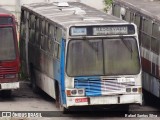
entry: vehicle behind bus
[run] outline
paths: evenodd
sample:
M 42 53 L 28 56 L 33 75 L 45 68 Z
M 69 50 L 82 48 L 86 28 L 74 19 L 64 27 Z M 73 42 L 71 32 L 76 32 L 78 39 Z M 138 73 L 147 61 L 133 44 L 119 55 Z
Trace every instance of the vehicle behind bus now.
M 160 19 L 159 15 L 160 7 L 160 2 L 156 0 L 150 1 L 152 0 L 114 0 L 113 3 L 113 15 L 114 15 L 120 18 L 129 22 L 132 22 L 136 24 L 138 28 L 138 35 L 139 37 L 141 54 L 142 62 L 143 75 L 142 79 L 143 83 L 144 93 L 150 93 L 155 96 L 159 98 L 160 98 L 160 61 L 159 63 L 160 57 L 160 45 L 159 47 L 160 42 L 159 37 L 160 39 Z M 149 98 L 146 96 L 146 102 Z M 143 94 L 146 95 L 150 95 L 151 94 Z
M 19 80 L 18 76 L 20 64 L 19 60 L 18 47 L 17 35 L 16 28 L 16 24 L 14 16 L 8 11 L 4 9 L 0 8 L 0 89 L 4 95 L 5 96 L 10 96 L 13 89 L 15 89 L 19 88 Z
M 108 15 L 93 8 L 77 2 L 70 2 L 68 3 L 39 3 L 32 5 L 23 5 L 21 15 L 21 33 L 20 38 L 21 42 L 20 46 L 21 50 L 20 50 L 24 71 L 28 71 L 34 92 L 38 86 L 49 95 L 56 99 L 56 102 L 60 108 L 69 108 L 75 106 L 106 105 L 121 104 L 142 104 L 141 65 L 140 61 L 139 46 L 136 26 L 134 24 L 130 24 L 115 17 Z

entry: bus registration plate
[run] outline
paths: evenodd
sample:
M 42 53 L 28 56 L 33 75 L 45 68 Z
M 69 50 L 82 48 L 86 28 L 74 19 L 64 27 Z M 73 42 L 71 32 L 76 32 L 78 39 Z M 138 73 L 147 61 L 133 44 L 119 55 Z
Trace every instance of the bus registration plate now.
M 75 98 L 75 103 L 88 102 L 88 98 L 77 98 L 76 100 Z

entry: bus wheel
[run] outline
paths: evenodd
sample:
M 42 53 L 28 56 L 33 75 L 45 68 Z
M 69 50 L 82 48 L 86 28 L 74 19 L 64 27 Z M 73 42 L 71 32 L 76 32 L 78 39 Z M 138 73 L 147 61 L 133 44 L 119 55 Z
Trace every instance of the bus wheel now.
M 69 110 L 65 108 L 65 107 L 61 105 L 61 99 L 59 87 L 57 81 L 55 86 L 56 92 L 56 107 L 60 109 L 60 111 L 64 114 L 68 113 Z
M 10 98 L 12 94 L 12 90 L 2 90 L 1 93 L 2 97 L 5 98 Z
M 36 79 L 34 70 L 32 65 L 30 65 L 30 71 L 31 85 L 32 89 L 34 93 L 39 93 L 39 89 L 37 85 L 36 84 Z

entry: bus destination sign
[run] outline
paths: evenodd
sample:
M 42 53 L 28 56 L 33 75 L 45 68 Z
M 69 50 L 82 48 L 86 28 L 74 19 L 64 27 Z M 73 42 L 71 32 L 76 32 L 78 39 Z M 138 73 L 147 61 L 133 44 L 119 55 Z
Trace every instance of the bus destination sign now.
M 93 35 L 119 35 L 128 34 L 128 27 L 126 26 L 107 26 L 103 27 L 94 27 L 93 30 Z
M 99 36 L 114 35 L 129 35 L 133 34 L 131 35 L 135 34 L 135 26 L 131 24 L 127 24 L 129 25 L 110 25 L 94 26 L 73 26 L 71 27 L 69 32 L 71 33 L 68 33 L 72 36 Z

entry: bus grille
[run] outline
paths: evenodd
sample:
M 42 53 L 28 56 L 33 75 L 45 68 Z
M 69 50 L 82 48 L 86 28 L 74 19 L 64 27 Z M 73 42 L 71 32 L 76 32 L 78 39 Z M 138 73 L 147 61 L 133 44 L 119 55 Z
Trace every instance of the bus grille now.
M 75 88 L 85 88 L 86 94 L 85 92 L 86 96 L 98 96 L 110 94 L 120 94 L 125 92 L 125 88 L 128 86 L 134 86 L 135 84 L 135 82 L 127 82 L 119 83 L 117 79 L 116 78 L 112 79 L 105 79 L 101 80 L 99 77 L 99 79 L 91 78 L 85 79 L 87 78 L 75 78 L 74 82 Z
M 8 73 L 6 74 L 10 73 L 8 74 L 12 73 L 16 73 L 16 67 L 4 67 L 0 66 L 0 74 L 5 74 Z
M 0 75 L 0 79 L 3 79 L 3 75 Z
M 101 82 L 100 78 L 75 78 L 74 85 L 75 83 L 75 88 L 85 88 L 86 96 L 100 96 L 101 94 Z

